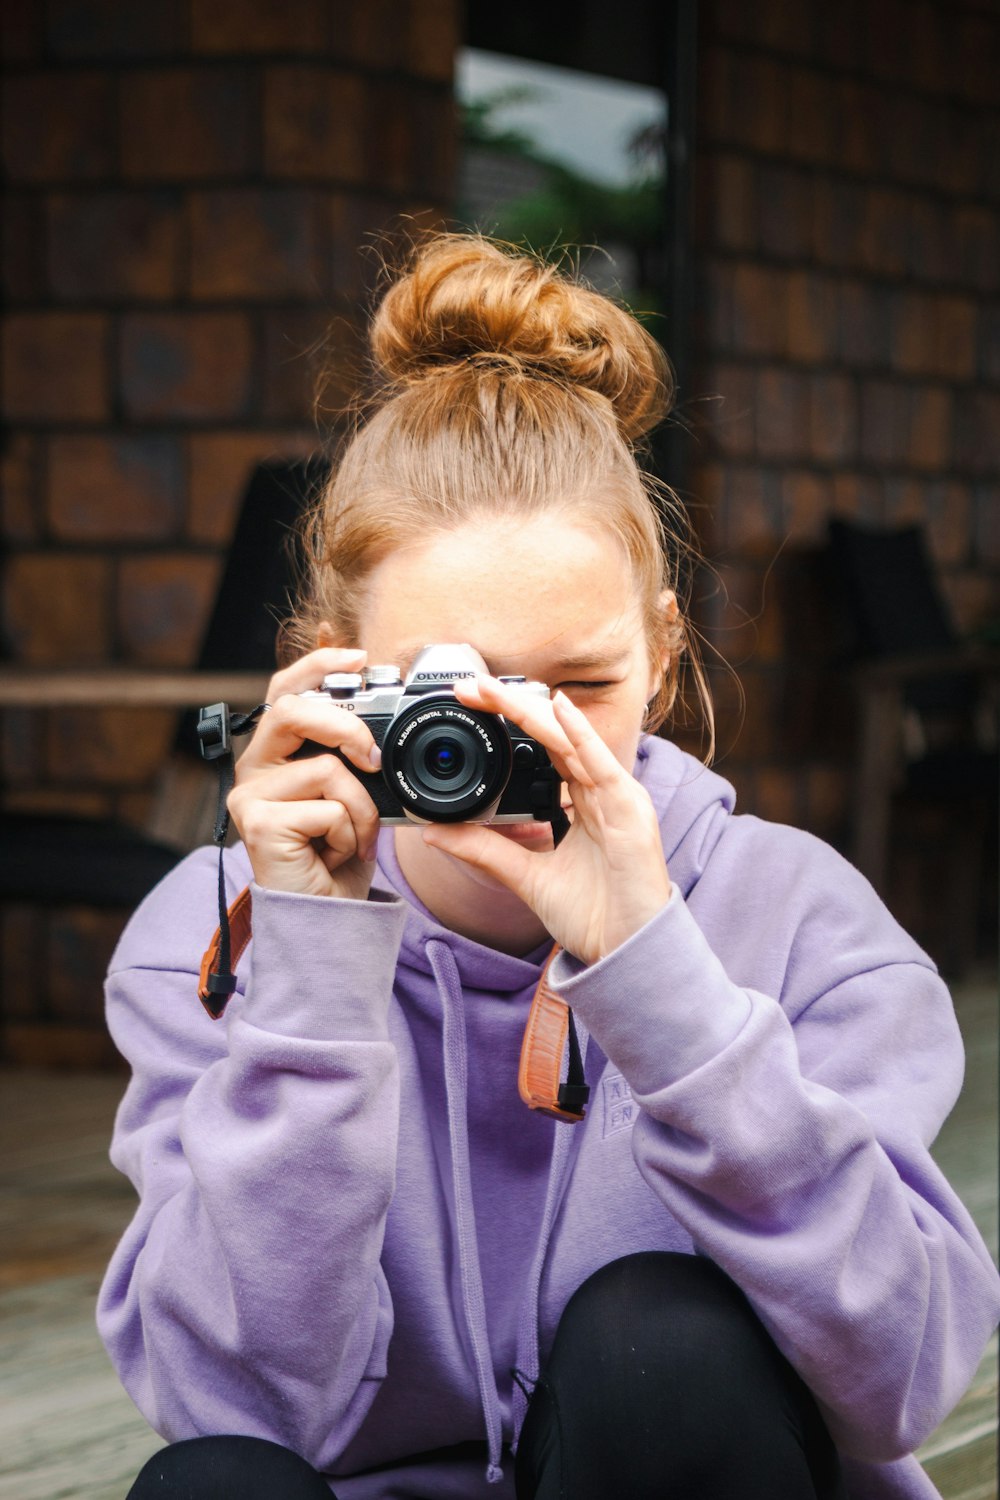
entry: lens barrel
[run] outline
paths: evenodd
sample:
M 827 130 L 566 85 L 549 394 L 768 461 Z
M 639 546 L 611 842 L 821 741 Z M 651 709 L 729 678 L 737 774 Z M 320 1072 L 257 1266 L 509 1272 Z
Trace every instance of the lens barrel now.
M 389 727 L 383 745 L 383 777 L 410 816 L 434 822 L 464 821 L 489 814 L 508 783 L 512 763 L 511 740 L 501 717 L 467 708 L 450 695 L 423 697 L 402 710 Z

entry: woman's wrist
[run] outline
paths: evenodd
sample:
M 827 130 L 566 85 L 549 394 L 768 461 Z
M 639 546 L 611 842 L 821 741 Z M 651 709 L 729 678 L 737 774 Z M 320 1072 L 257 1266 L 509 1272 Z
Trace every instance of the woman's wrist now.
M 340 899 L 267 889 L 252 885 L 253 934 L 246 996 L 238 1014 L 261 1030 L 313 1041 L 370 1041 L 387 1039 L 386 1020 L 406 914 L 404 902 L 398 898 Z
M 607 1056 L 619 1069 L 637 1094 L 653 1094 L 705 1064 L 731 1043 L 746 1023 L 753 1007 L 747 993 L 733 984 L 693 918 L 679 889 L 675 885 L 669 902 L 635 934 L 601 960 L 586 966 L 564 952 L 554 961 L 549 976 L 552 989 L 575 1012 Z

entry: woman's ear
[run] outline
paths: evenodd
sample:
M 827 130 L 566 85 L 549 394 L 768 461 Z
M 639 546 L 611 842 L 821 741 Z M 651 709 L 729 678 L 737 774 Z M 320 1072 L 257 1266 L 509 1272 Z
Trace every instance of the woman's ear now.
M 334 630 L 332 624 L 326 620 L 322 620 L 317 627 L 316 640 L 316 644 L 317 648 L 323 648 L 335 646 L 337 642 Z
M 658 644 L 654 651 L 651 666 L 652 679 L 650 691 L 650 696 L 654 695 L 658 690 L 672 658 L 676 651 L 677 627 L 679 616 L 679 607 L 675 592 L 671 589 L 664 589 L 657 600 L 657 611 L 659 628 L 656 633 Z

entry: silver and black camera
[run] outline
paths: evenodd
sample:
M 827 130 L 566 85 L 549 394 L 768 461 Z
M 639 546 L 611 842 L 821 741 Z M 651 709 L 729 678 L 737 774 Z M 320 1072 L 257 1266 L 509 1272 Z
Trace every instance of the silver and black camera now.
M 503 716 L 463 705 L 454 695 L 453 683 L 488 670 L 481 656 L 470 645 L 432 645 L 421 650 L 404 682 L 396 666 L 372 665 L 363 674 L 343 673 L 327 675 L 319 689 L 301 694 L 304 698 L 325 700 L 338 710 L 355 713 L 364 719 L 383 755 L 380 771 L 363 772 L 337 749 L 307 740 L 295 756 L 335 753 L 371 794 L 382 824 L 552 821 L 559 816 L 560 779 L 544 747 Z M 520 685 L 525 691 L 548 698 L 547 686 L 518 677 L 504 677 L 499 680 Z

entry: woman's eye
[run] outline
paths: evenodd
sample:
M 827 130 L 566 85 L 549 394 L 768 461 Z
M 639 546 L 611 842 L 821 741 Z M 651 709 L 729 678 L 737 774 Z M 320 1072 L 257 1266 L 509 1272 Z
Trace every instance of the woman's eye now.
M 576 680 L 557 684 L 557 689 L 562 691 L 597 690 L 606 689 L 614 685 L 610 680 Z

